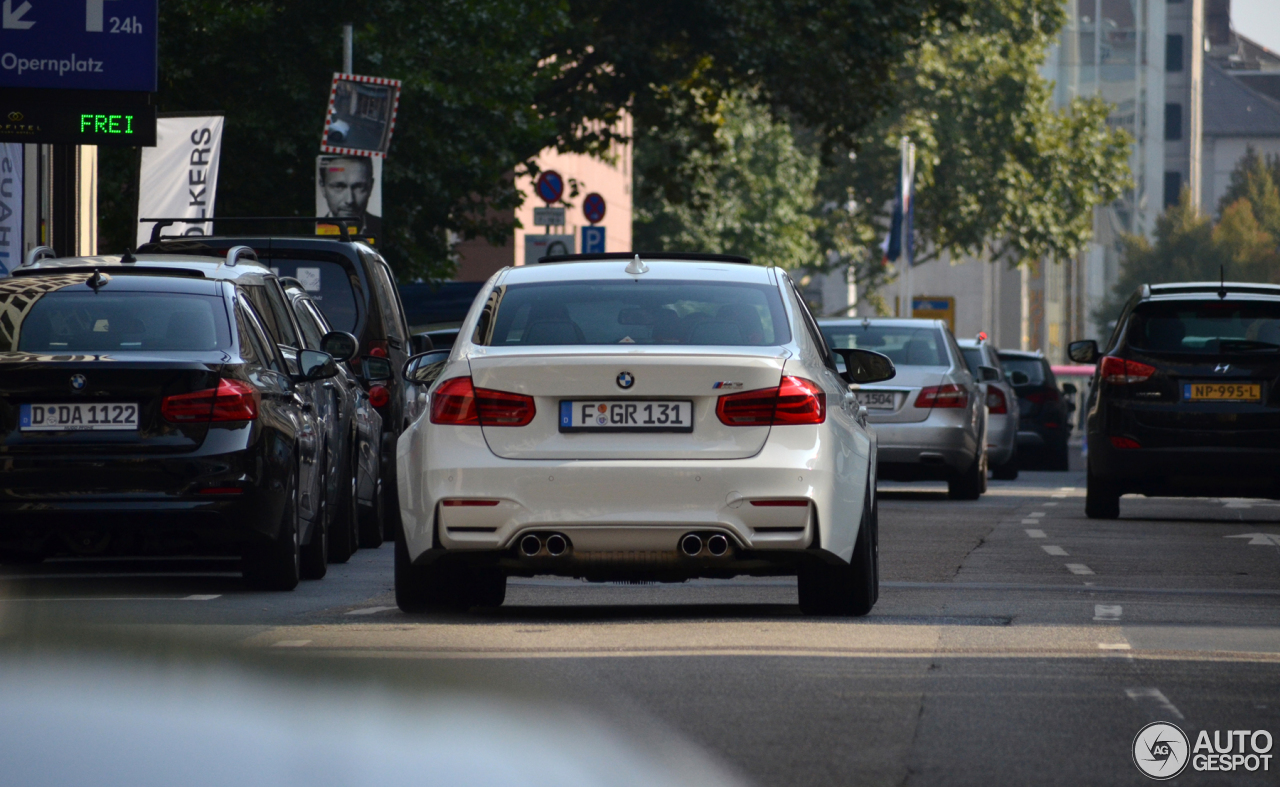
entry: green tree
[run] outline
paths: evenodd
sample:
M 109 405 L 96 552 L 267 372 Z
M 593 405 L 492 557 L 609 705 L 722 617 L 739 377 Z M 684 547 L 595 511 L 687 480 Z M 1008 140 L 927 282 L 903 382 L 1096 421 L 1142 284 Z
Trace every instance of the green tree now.
M 811 264 L 819 250 L 813 234 L 817 223 L 811 213 L 819 166 L 817 157 L 798 148 L 788 123 L 776 119 L 754 91 L 742 90 L 720 96 L 715 110 L 721 121 L 715 132 L 715 150 L 682 144 L 687 130 L 676 126 L 669 145 L 686 153 L 672 165 L 671 173 L 685 185 L 685 199 L 675 202 L 663 199 L 642 174 L 670 164 L 658 162 L 668 150 L 662 128 L 647 129 L 639 135 L 636 150 L 636 213 L 633 245 L 640 250 L 688 250 L 744 254 L 762 262 L 793 268 Z
M 1219 213 L 1224 215 L 1227 208 L 1242 199 L 1248 200 L 1255 216 L 1265 231 L 1280 237 L 1280 177 L 1280 155 L 1260 156 L 1253 147 L 1249 146 L 1244 157 L 1236 165 L 1231 174 L 1229 184 L 1219 203 Z

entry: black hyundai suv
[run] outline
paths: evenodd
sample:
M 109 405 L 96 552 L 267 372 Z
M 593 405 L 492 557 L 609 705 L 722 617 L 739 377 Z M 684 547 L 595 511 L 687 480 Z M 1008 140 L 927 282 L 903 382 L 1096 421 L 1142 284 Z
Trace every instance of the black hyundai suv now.
M 165 235 L 176 224 L 194 222 L 187 219 L 143 219 L 154 223 L 150 242 L 139 248 L 137 253 L 164 254 L 222 255 L 233 246 L 251 246 L 260 261 L 279 275 L 301 282 L 334 331 L 353 334 L 359 341 L 359 351 L 351 366 L 366 386 L 370 400 L 382 418 L 381 471 L 385 535 L 390 538 L 399 522 L 399 506 L 395 475 L 395 444 L 408 422 L 407 395 L 399 372 L 415 350 L 394 277 L 386 260 L 368 244 L 348 234 L 348 226 L 333 218 L 258 218 L 230 217 L 209 220 L 218 234 L 207 236 Z M 298 226 L 338 225 L 338 235 L 224 234 L 224 227 Z M 432 349 L 423 345 L 418 352 Z
M 1073 361 L 1098 364 L 1087 407 L 1088 466 L 1086 512 L 1090 518 L 1112 519 L 1119 516 L 1119 498 L 1126 493 L 1166 496 L 1240 496 L 1280 499 L 1280 286 L 1237 283 L 1188 283 L 1143 286 L 1130 298 L 1104 351 L 1094 341 L 1076 341 L 1068 349 Z

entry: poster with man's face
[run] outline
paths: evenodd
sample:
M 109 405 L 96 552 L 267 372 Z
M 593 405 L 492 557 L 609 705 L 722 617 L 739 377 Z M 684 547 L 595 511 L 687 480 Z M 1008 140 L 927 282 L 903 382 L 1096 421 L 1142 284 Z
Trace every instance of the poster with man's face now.
M 358 232 L 363 235 L 380 236 L 382 211 L 381 188 L 382 159 L 362 156 L 320 155 L 317 159 L 316 188 L 316 216 L 359 219 L 360 223 Z

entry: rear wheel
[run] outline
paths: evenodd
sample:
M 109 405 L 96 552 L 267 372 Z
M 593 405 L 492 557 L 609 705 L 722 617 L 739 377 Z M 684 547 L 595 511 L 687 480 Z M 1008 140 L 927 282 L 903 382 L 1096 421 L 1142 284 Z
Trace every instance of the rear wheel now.
M 1065 439 L 1060 446 L 1056 446 L 1052 451 L 1050 458 L 1050 469 L 1056 471 L 1068 471 L 1070 468 L 1069 451 L 1069 447 Z
M 1003 464 L 997 465 L 992 468 L 992 475 L 995 480 L 1016 480 L 1019 474 L 1019 458 L 1015 449 L 1014 454 Z
M 383 542 L 383 494 L 380 480 L 375 483 L 375 492 L 373 496 L 373 505 L 359 507 L 359 547 L 364 548 L 378 548 Z
M 805 615 L 863 616 L 869 613 L 878 598 L 878 503 L 864 506 L 863 519 L 860 527 L 851 562 L 847 564 L 814 563 L 802 567 L 798 575 L 799 606 Z M 867 495 L 869 499 L 872 493 L 869 489 Z
M 301 560 L 299 538 L 298 475 L 295 469 L 286 483 L 284 511 L 277 538 L 268 544 L 255 545 L 245 557 L 244 576 L 253 587 L 268 590 L 293 590 L 298 584 L 301 573 Z
M 1121 492 L 1117 484 L 1100 479 L 1090 471 L 1087 475 L 1087 481 L 1085 511 L 1088 518 L 1095 519 L 1115 519 L 1119 517 Z
M 404 536 L 400 533 L 395 539 L 395 590 L 397 606 L 406 613 L 421 613 L 436 610 L 465 610 L 475 607 L 498 607 L 505 601 L 506 575 L 497 567 L 474 567 L 447 559 L 441 559 L 427 566 L 413 566 L 410 561 Z
M 961 500 L 975 500 L 979 499 L 984 489 L 986 472 L 986 451 L 981 451 L 974 459 L 969 468 L 957 477 L 948 481 L 948 491 L 950 499 Z
M 357 500 L 358 466 L 354 452 L 356 444 L 354 436 L 352 442 L 353 450 L 347 461 L 340 485 L 343 490 L 330 524 L 329 560 L 333 563 L 346 563 L 358 548 L 358 511 Z
M 300 548 L 301 559 L 300 574 L 302 579 L 315 580 L 323 578 L 327 572 L 328 557 L 329 553 L 328 544 L 329 527 L 328 507 L 322 496 L 316 522 L 313 524 L 310 542 Z

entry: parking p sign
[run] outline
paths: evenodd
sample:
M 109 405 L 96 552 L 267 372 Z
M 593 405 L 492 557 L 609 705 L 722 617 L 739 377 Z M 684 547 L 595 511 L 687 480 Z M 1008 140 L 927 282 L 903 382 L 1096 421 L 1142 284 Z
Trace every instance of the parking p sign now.
M 582 228 L 582 248 L 584 254 L 605 253 L 605 227 L 601 226 L 587 226 Z

